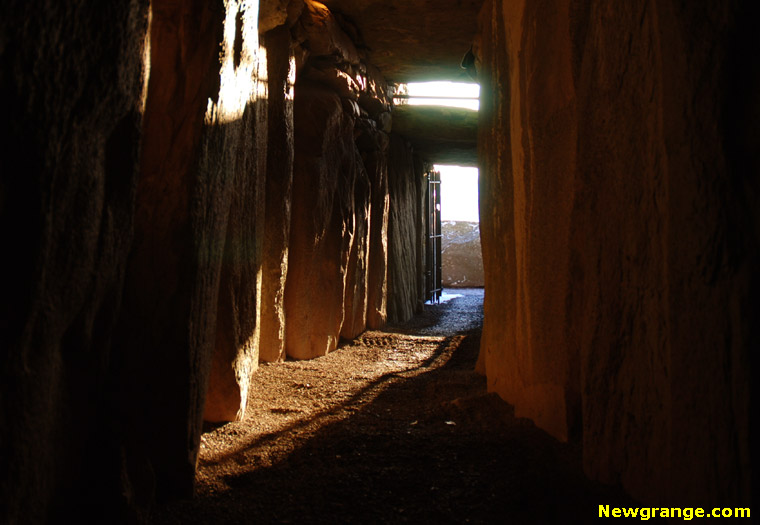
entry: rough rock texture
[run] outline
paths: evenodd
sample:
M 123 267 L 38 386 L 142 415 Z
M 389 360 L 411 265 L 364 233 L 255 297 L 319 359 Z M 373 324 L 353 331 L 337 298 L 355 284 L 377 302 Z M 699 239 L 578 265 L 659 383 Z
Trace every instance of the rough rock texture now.
M 365 119 L 362 131 L 357 140 L 357 144 L 370 180 L 370 216 L 369 223 L 370 231 L 369 264 L 367 279 L 367 307 L 366 320 L 367 328 L 372 329 L 382 328 L 387 320 L 388 237 L 389 204 L 388 181 L 387 173 L 389 138 L 387 133 L 375 129 Z
M 484 287 L 483 262 L 481 248 L 479 223 L 463 221 L 443 221 L 441 230 L 442 236 L 442 284 L 446 287 Z
M 423 274 L 420 270 L 420 261 L 425 259 L 422 255 L 419 230 L 422 216 L 420 209 L 422 201 L 424 174 L 415 161 L 411 146 L 401 137 L 392 132 L 390 139 L 388 172 L 390 205 L 389 230 L 388 309 L 388 320 L 392 322 L 402 322 L 408 320 L 422 307 L 423 295 L 420 284 Z
M 284 30 L 290 27 L 300 15 L 304 6 L 303 0 L 259 0 L 259 16 L 258 29 L 259 33 L 263 35 L 272 30 L 279 27 Z M 270 52 L 274 50 L 269 48 Z
M 289 258 L 289 267 L 285 299 L 286 323 L 286 351 L 288 356 L 300 359 L 311 358 L 323 355 L 336 348 L 342 324 L 346 270 L 352 240 L 349 229 L 353 220 L 353 182 L 360 169 L 359 158 L 353 140 L 353 118 L 344 112 L 340 97 L 326 85 L 298 81 L 296 85 L 295 110 L 295 152 L 293 194 L 293 212 Z
M 262 286 L 263 243 L 265 228 L 265 217 L 267 166 L 269 78 L 268 52 L 259 45 L 256 13 L 239 13 L 235 17 L 244 19 L 235 38 L 241 38 L 240 48 L 241 58 L 236 65 L 234 82 L 237 92 L 229 98 L 242 97 L 246 104 L 235 118 L 239 119 L 221 131 L 220 150 L 224 153 L 210 152 L 211 161 L 217 163 L 221 177 L 229 178 L 232 186 L 225 244 L 222 256 L 215 346 L 204 415 L 205 421 L 220 422 L 242 419 L 245 413 L 250 376 L 257 369 L 259 359 Z M 230 102 L 221 97 L 217 103 L 219 109 Z M 238 51 L 230 50 L 232 57 L 226 58 L 233 63 L 239 60 L 233 55 Z M 228 81 L 223 63 L 222 84 Z M 280 115 L 273 115 L 276 120 L 286 122 Z M 282 166 L 287 170 L 287 158 L 277 160 L 284 161 Z M 251 75 L 253 82 L 247 82 L 246 75 Z
M 284 297 L 288 265 L 288 248 L 290 231 L 294 144 L 293 139 L 293 84 L 296 76 L 289 29 L 284 26 L 266 33 L 263 44 L 267 47 L 269 92 L 268 139 L 266 187 L 266 204 L 263 270 L 259 356 L 262 361 L 280 361 L 285 359 L 285 320 Z
M 653 504 L 748 505 L 750 494 L 749 420 L 750 348 L 757 343 L 758 207 L 758 136 L 751 124 L 758 116 L 758 65 L 738 62 L 739 50 L 758 49 L 750 28 L 749 3 L 723 2 L 709 7 L 677 2 L 559 2 L 554 4 L 487 1 L 481 14 L 482 44 L 478 51 L 482 89 L 480 138 L 482 235 L 486 284 L 485 322 L 480 363 L 487 375 L 490 388 L 515 405 L 516 415 L 529 417 L 556 437 L 582 440 L 586 472 L 606 482 L 619 482 L 636 497 Z
M 355 46 L 337 18 L 321 3 L 308 1 L 293 30 L 298 67 L 295 95 L 294 124 L 295 128 L 292 215 L 287 281 L 285 291 L 286 335 L 286 352 L 289 357 L 304 359 L 323 355 L 335 348 L 340 337 L 353 338 L 366 328 L 370 284 L 375 293 L 384 286 L 385 262 L 382 258 L 384 207 L 378 211 L 379 229 L 373 233 L 370 226 L 372 199 L 384 204 L 383 183 L 385 164 L 375 156 L 384 150 L 384 140 L 377 129 L 380 118 L 389 108 L 384 78 L 361 60 Z M 372 302 L 375 322 L 382 314 L 382 303 L 375 295 Z M 369 251 L 373 234 L 381 254 L 370 260 Z M 381 192 L 373 197 L 370 193 L 374 185 Z M 364 157 L 372 173 L 370 178 Z
M 122 353 L 120 385 L 125 437 L 124 458 L 129 473 L 127 497 L 137 500 L 150 499 L 153 484 L 158 498 L 191 494 L 209 376 L 215 399 L 209 406 L 213 419 L 235 416 L 244 401 L 246 375 L 256 364 L 255 342 L 258 271 L 260 260 L 261 167 L 255 135 L 266 131 L 260 120 L 265 113 L 256 105 L 259 71 L 256 11 L 237 12 L 237 4 L 228 4 L 231 13 L 203 2 L 174 3 L 154 1 L 151 31 L 151 71 L 143 131 L 144 143 L 137 197 L 135 236 L 129 262 L 118 340 Z
M 353 208 L 354 212 L 348 227 L 351 246 L 347 263 L 343 307 L 343 317 L 340 336 L 345 339 L 352 340 L 363 332 L 366 328 L 367 302 L 368 254 L 369 248 L 370 182 L 362 162 L 354 180 Z
M 0 229 L 5 247 L 0 308 L 0 510 L 0 522 L 8 524 L 90 519 L 119 504 L 121 466 L 114 431 L 120 422 L 113 398 L 114 352 L 111 345 L 113 324 L 117 315 L 133 222 L 134 191 L 137 178 L 142 103 L 143 49 L 147 27 L 147 2 L 120 0 L 112 2 L 27 2 L 10 0 L 0 5 L 0 90 L 3 102 L 0 181 Z
M 453 164 L 463 166 L 477 166 L 477 134 L 478 112 L 468 109 L 438 106 L 398 105 L 393 109 L 393 132 L 403 136 L 413 144 L 416 153 L 430 162 L 440 164 Z

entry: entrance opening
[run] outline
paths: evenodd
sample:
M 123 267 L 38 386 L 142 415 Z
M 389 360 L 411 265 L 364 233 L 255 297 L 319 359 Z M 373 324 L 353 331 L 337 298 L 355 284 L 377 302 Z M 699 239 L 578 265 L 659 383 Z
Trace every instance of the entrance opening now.
M 478 168 L 447 165 L 436 165 L 435 170 L 440 172 L 441 188 L 442 284 L 444 288 L 478 288 L 484 286 L 482 255 L 480 241 L 478 195 Z M 445 292 L 442 298 L 447 298 Z

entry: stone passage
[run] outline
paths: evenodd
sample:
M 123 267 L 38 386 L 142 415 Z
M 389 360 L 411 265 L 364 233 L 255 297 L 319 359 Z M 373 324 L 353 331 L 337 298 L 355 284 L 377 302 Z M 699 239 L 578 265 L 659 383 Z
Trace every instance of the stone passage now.
M 756 366 L 750 356 L 760 345 L 760 62 L 756 23 L 760 3 L 751 1 L 453 0 L 114 0 L 104 1 L 4 0 L 0 3 L 0 136 L 0 237 L 4 242 L 0 322 L 0 523 L 145 521 L 157 503 L 193 496 L 204 421 L 218 423 L 245 417 L 258 364 L 321 357 L 366 331 L 405 321 L 422 310 L 425 278 L 424 177 L 431 165 L 448 162 L 478 167 L 484 278 L 484 323 L 477 366 L 490 390 L 548 434 L 581 450 L 583 468 L 590 479 L 621 484 L 632 496 L 652 505 L 747 506 L 758 455 L 751 453 Z M 432 80 L 472 80 L 481 84 L 480 112 L 393 105 L 392 86 Z M 503 473 L 494 498 L 519 496 L 520 487 L 500 458 L 515 458 L 495 444 L 490 450 Z M 458 361 L 449 341 L 432 351 L 431 373 Z M 473 427 L 472 446 L 510 435 L 486 424 Z M 402 445 L 400 428 L 388 426 L 374 444 Z M 460 461 L 446 455 L 417 465 L 433 472 Z M 388 361 L 389 382 L 413 373 Z M 405 339 L 378 335 L 383 349 Z M 300 482 L 330 489 L 316 475 Z M 408 394 L 423 397 L 437 393 L 410 389 Z M 377 470 L 389 479 L 408 473 Z M 355 480 L 334 478 L 336 488 Z M 492 501 L 482 485 L 477 497 Z

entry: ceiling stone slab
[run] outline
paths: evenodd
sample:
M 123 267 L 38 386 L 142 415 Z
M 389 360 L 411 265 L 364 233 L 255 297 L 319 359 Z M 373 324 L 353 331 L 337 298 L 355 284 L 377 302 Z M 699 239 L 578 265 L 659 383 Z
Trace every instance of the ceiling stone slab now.
M 437 106 L 398 105 L 394 107 L 392 128 L 394 132 L 403 136 L 411 142 L 417 152 L 425 159 L 433 163 L 477 166 L 477 132 L 478 112 L 466 109 Z
M 484 0 L 325 0 L 325 4 L 334 12 L 344 15 L 356 27 L 369 61 L 380 69 L 389 82 L 401 82 L 443 80 L 471 81 L 460 66 L 462 58 L 470 48 L 477 29 L 477 15 Z

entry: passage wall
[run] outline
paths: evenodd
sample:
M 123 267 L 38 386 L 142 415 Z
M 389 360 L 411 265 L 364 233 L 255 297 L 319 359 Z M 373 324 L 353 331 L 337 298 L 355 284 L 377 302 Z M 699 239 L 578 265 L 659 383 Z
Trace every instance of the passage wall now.
M 480 122 L 481 222 L 486 280 L 484 332 L 479 366 L 487 374 L 489 387 L 515 406 L 517 415 L 529 417 L 556 437 L 582 441 L 586 472 L 606 482 L 621 482 L 634 496 L 653 503 L 731 504 L 750 501 L 750 348 L 757 346 L 758 278 L 758 153 L 758 66 L 738 61 L 739 50 L 758 49 L 750 34 L 748 3 L 724 2 L 707 7 L 675 2 L 511 2 L 488 0 L 481 11 L 481 41 L 477 51 L 482 92 Z

